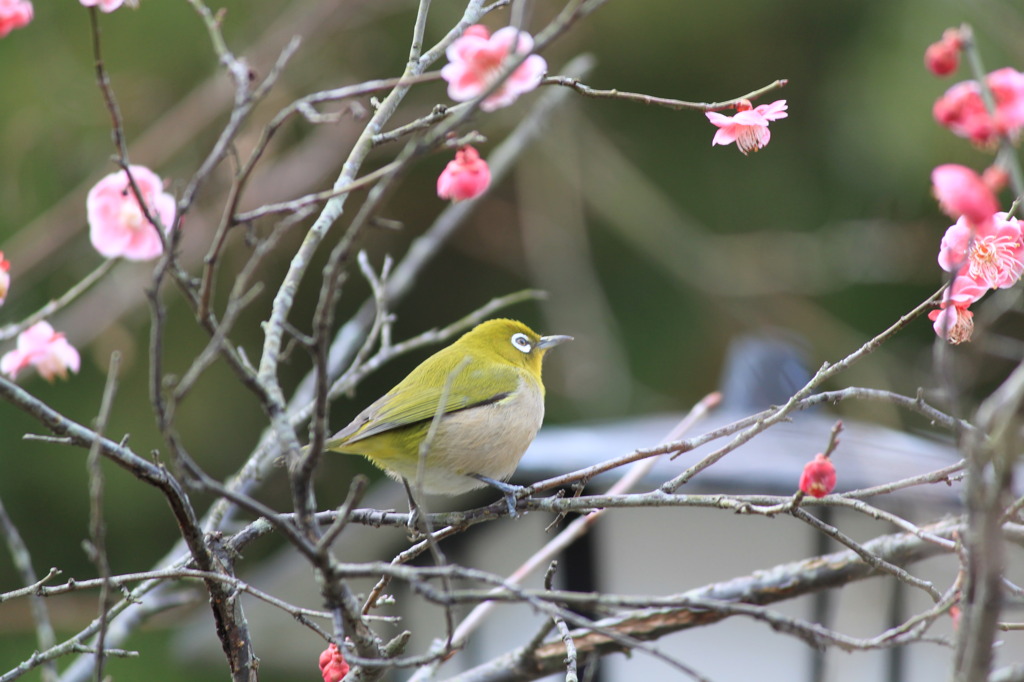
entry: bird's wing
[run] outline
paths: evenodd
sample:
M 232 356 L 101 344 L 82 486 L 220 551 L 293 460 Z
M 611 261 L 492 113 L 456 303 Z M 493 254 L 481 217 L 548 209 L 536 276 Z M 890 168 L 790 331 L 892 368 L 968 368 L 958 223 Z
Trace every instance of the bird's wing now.
M 441 368 L 441 377 L 426 377 L 412 374 L 361 413 L 344 429 L 336 434 L 331 440 L 352 443 L 386 431 L 435 418 L 440 400 L 444 397 L 443 414 L 497 402 L 507 397 L 519 387 L 522 371 L 512 366 L 490 366 L 485 371 L 465 369 L 455 372 Z M 401 401 L 395 398 L 401 394 Z

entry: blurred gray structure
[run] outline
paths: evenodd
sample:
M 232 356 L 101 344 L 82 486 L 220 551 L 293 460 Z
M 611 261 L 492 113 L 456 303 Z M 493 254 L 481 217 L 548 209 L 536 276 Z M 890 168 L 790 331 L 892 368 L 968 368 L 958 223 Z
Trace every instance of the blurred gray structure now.
M 837 417 L 817 408 L 794 413 L 789 421 L 781 422 L 742 446 L 692 480 L 680 492 L 710 492 L 785 495 L 794 493 L 804 464 L 826 446 Z M 766 335 L 740 337 L 730 345 L 721 379 L 722 403 L 684 437 L 694 437 L 785 402 L 811 378 L 799 340 L 774 331 Z M 582 468 L 658 444 L 678 424 L 682 414 L 658 414 L 602 423 L 545 427 L 522 461 L 516 477 L 527 482 Z M 960 457 L 951 443 L 920 437 L 870 423 L 845 421 L 834 462 L 839 472 L 838 491 L 869 487 L 929 472 L 957 461 Z M 672 459 L 661 457 L 647 477 L 652 489 L 730 441 L 728 436 Z M 958 492 L 945 485 L 914 488 L 908 498 L 956 505 Z M 593 485 L 599 491 L 622 474 L 618 470 L 594 478 Z

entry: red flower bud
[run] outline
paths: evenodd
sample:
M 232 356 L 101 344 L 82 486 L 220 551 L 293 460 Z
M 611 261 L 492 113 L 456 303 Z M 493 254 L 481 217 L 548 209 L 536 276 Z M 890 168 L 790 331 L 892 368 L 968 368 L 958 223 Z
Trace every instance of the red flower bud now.
M 926 67 L 934 74 L 938 76 L 946 76 L 957 70 L 959 63 L 959 55 L 962 48 L 962 42 L 959 33 L 956 29 L 947 29 L 944 33 L 942 39 L 930 45 L 926 50 L 924 59 Z
M 808 462 L 805 466 L 799 482 L 799 489 L 806 494 L 816 497 L 823 497 L 831 492 L 835 488 L 836 480 L 836 474 L 835 469 L 829 458 L 819 452 L 812 461 Z
M 437 185 L 437 194 L 442 199 L 450 199 L 457 202 L 478 196 L 488 187 L 491 181 L 491 173 L 487 162 L 481 158 L 476 150 L 470 146 L 466 146 L 456 152 L 456 158 L 449 162 L 438 178 Z
M 942 41 L 930 45 L 926 50 L 924 59 L 926 67 L 934 74 L 938 76 L 945 76 L 955 72 L 959 64 L 959 50 Z
M 327 649 L 322 652 L 319 658 L 319 665 L 324 682 L 339 682 L 348 674 L 350 667 L 345 660 L 336 644 L 331 643 Z

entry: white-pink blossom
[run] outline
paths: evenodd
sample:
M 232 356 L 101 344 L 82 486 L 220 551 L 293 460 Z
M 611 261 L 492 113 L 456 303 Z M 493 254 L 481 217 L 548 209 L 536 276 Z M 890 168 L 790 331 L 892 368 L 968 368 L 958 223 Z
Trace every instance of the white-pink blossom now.
M 0 371 L 13 379 L 24 368 L 34 366 L 40 375 L 48 381 L 52 381 L 55 377 L 66 378 L 68 370 L 77 373 L 80 367 L 80 357 L 78 352 L 67 340 L 62 333 L 56 332 L 50 324 L 41 320 L 19 334 L 17 338 L 17 348 L 3 355 L 0 359 Z
M 451 99 L 458 102 L 468 101 L 488 90 L 503 73 L 510 54 L 521 55 L 531 52 L 534 44 L 532 36 L 511 26 L 500 29 L 491 35 L 486 27 L 478 24 L 470 27 L 446 49 L 446 54 L 450 62 L 441 69 L 441 77 L 448 82 L 448 94 Z M 547 71 L 547 64 L 543 57 L 532 53 L 497 88 L 494 92 L 481 102 L 480 108 L 485 111 L 492 111 L 512 104 L 519 96 L 536 88 Z
M 986 288 L 1009 288 L 1019 281 L 1024 270 L 1024 238 L 1020 222 L 1003 211 L 992 215 L 992 220 L 977 226 L 972 226 L 966 218 L 962 217 L 953 225 L 949 227 L 941 242 L 938 262 L 944 270 L 968 277 Z
M 965 306 L 951 306 L 931 311 L 928 316 L 933 322 L 933 328 L 937 336 L 945 339 L 950 343 L 956 345 L 970 341 L 974 328 L 973 317 L 973 312 Z
M 944 293 L 939 309 L 929 312 L 929 319 L 933 321 L 933 327 L 937 335 L 953 344 L 959 344 L 970 340 L 974 328 L 973 313 L 968 307 L 981 298 L 988 289 L 967 276 L 956 276 Z
M 739 150 L 745 155 L 765 147 L 770 140 L 769 122 L 788 117 L 786 100 L 778 100 L 772 103 L 755 107 L 747 100 L 741 100 L 737 106 L 737 115 L 728 116 L 715 112 L 706 112 L 706 116 L 711 123 L 719 128 L 713 138 L 712 145 L 725 145 L 735 142 Z
M 100 254 L 108 258 L 121 257 L 131 260 L 149 260 L 161 255 L 162 243 L 157 229 L 147 218 L 131 186 L 126 172 L 122 170 L 104 177 L 89 191 L 87 199 L 87 212 L 91 242 Z M 175 216 L 175 199 L 164 191 L 161 179 L 147 167 L 132 165 L 129 169 L 151 217 L 159 220 L 165 230 L 171 230 Z

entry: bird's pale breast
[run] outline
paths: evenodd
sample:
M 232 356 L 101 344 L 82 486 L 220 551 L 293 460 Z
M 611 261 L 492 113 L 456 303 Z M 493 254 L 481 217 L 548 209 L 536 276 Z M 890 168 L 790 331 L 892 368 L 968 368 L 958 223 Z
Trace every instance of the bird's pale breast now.
M 532 377 L 523 377 L 517 390 L 501 401 L 450 413 L 444 416 L 430 445 L 422 483 L 423 491 L 434 494 L 458 494 L 486 485 L 466 474 L 476 474 L 499 480 L 507 479 L 515 470 L 519 461 L 541 426 L 544 414 L 544 402 L 541 389 Z M 417 462 L 397 459 L 381 463 L 393 477 L 403 477 L 413 483 L 417 478 Z

